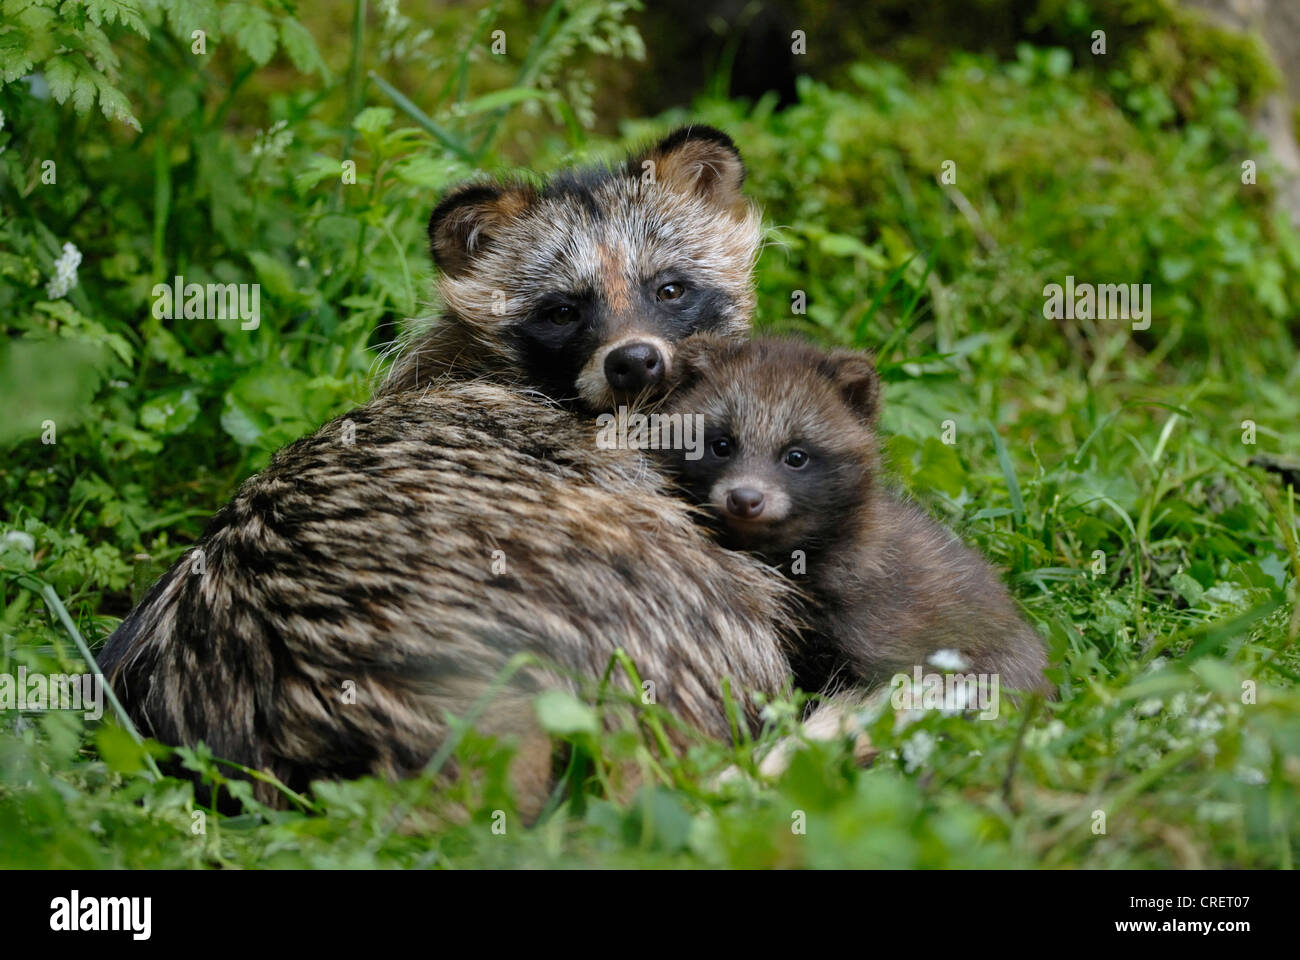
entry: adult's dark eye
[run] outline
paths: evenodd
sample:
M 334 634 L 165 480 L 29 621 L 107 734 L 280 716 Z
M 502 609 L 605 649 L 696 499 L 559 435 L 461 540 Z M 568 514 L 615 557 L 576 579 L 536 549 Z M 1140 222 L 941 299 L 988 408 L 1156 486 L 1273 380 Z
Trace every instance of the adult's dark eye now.
M 565 305 L 561 304 L 551 308 L 547 313 L 547 318 L 553 323 L 557 325 L 566 325 L 575 321 L 579 318 L 577 309 L 570 305 Z
M 658 300 L 663 301 L 677 300 L 684 295 L 686 289 L 684 285 L 680 283 L 666 283 L 659 288 L 656 295 Z
M 809 461 L 809 456 L 805 451 L 798 449 L 791 449 L 786 454 L 784 458 L 784 463 L 794 469 L 802 469 Z
M 732 450 L 732 444 L 729 438 L 720 438 L 713 441 L 710 445 L 711 452 L 718 458 L 727 458 L 731 456 Z

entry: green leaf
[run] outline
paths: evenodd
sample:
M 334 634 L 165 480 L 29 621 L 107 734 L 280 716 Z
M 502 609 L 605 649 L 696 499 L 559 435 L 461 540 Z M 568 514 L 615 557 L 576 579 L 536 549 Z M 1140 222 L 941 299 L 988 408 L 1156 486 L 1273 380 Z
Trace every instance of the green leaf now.
M 1226 699 L 1235 700 L 1241 695 L 1242 689 L 1241 681 L 1248 677 L 1239 677 L 1228 663 L 1216 658 L 1206 657 L 1192 664 L 1191 671 L 1204 682 L 1207 687 Z
M 279 28 L 281 45 L 296 68 L 303 73 L 316 73 L 328 81 L 329 71 L 310 32 L 301 23 L 290 17 L 285 17 L 280 20 Z
M 598 722 L 595 711 L 568 692 L 559 690 L 549 690 L 536 697 L 535 708 L 541 727 L 550 733 L 563 736 L 585 733 L 595 735 L 598 731 Z
M 289 437 L 267 436 L 273 427 L 286 422 L 301 423 L 302 428 L 309 427 L 302 408 L 307 376 L 291 369 L 273 365 L 266 365 L 254 369 L 242 377 L 227 391 L 220 420 L 224 430 L 243 446 L 276 448 Z
M 557 100 L 556 93 L 529 88 L 519 87 L 512 87 L 487 94 L 477 98 L 464 105 L 463 109 L 466 114 L 471 114 L 484 112 L 530 100 Z
M 105 117 L 111 120 L 118 120 L 140 132 L 141 124 L 131 111 L 129 102 L 124 94 L 101 78 L 98 83 L 100 106 Z
M 1171 586 L 1185 599 L 1189 606 L 1196 606 L 1204 595 L 1205 589 L 1192 577 L 1181 571 L 1174 574 L 1170 580 Z
M 250 251 L 247 256 L 254 266 L 260 282 L 272 296 L 283 302 L 297 302 L 300 298 L 291 270 L 287 265 L 270 255 L 259 251 Z
M 142 426 L 156 433 L 174 435 L 183 432 L 195 419 L 199 412 L 199 405 L 195 391 L 190 387 L 161 394 L 148 402 L 140 409 L 140 421 Z
M 377 135 L 387 128 L 394 118 L 394 111 L 387 107 L 368 107 L 360 112 L 353 121 L 353 127 L 364 135 Z
M 393 172 L 400 180 L 413 185 L 439 191 L 456 177 L 459 164 L 436 158 L 426 154 L 417 154 L 404 159 L 393 167 Z
M 987 426 L 993 440 L 999 463 L 1006 481 L 1017 527 L 1023 527 L 1025 520 L 1025 508 L 1022 494 L 1014 468 L 1001 437 L 990 421 Z
M 311 188 L 327 178 L 342 178 L 342 167 L 339 160 L 318 154 L 309 158 L 305 169 L 294 176 L 294 184 L 295 190 L 299 196 L 306 194 Z
M 243 3 L 233 3 L 224 9 L 220 25 L 225 33 L 233 35 L 236 44 L 258 65 L 265 65 L 274 54 L 276 46 L 276 30 L 271 16 L 266 10 Z
M 79 79 L 79 71 L 70 57 L 65 56 L 53 57 L 45 63 L 44 68 L 45 76 L 52 96 L 57 103 L 62 104 L 67 101 Z
M 96 730 L 94 738 L 100 756 L 111 770 L 121 774 L 132 774 L 141 772 L 147 769 L 147 758 L 151 753 L 157 756 L 165 755 L 166 751 L 157 746 L 151 751 L 148 742 L 144 744 L 137 743 L 128 731 L 116 723 L 104 723 Z
M 948 445 L 933 437 L 928 437 L 925 441 L 922 450 L 922 465 L 912 477 L 912 484 L 916 487 L 927 489 L 937 489 L 954 498 L 960 495 L 965 483 L 966 474 L 953 446 Z
M 120 0 L 81 0 L 91 21 L 97 26 L 118 22 L 136 32 L 141 36 L 147 39 L 149 35 L 148 27 L 142 18 L 140 10 L 136 5 Z

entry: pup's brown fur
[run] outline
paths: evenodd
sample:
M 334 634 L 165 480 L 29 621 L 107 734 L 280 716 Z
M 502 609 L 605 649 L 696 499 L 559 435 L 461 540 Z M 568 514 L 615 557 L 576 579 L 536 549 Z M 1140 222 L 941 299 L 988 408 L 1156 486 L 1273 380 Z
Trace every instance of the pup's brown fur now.
M 902 500 L 880 485 L 875 427 L 881 390 L 871 357 L 850 351 L 824 352 L 794 341 L 764 340 L 741 344 L 701 335 L 678 346 L 679 387 L 667 401 L 672 413 L 704 415 L 705 441 L 702 459 L 674 458 L 673 469 L 693 500 L 710 507 L 719 537 L 729 547 L 753 551 L 792 574 L 811 598 L 805 617 L 812 627 L 794 658 L 798 683 L 806 690 L 826 690 L 838 680 L 871 685 L 922 664 L 938 649 L 958 649 L 974 673 L 997 674 L 1004 689 L 1045 690 L 1045 656 L 1040 639 L 1018 614 L 1012 600 L 990 564 L 916 506 Z

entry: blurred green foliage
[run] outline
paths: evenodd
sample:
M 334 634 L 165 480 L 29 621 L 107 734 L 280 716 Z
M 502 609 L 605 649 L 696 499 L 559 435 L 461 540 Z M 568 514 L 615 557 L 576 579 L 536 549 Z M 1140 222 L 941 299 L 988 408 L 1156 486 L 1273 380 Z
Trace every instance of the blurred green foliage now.
M 509 746 L 466 734 L 455 754 L 468 775 L 437 797 L 426 782 L 325 784 L 276 813 L 247 800 L 238 818 L 201 810 L 188 783 L 148 780 L 142 750 L 114 724 L 87 725 L 74 714 L 0 714 L 0 866 L 481 866 L 553 864 L 755 866 L 1292 866 L 1300 833 L 1296 519 L 1293 495 L 1246 462 L 1254 453 L 1300 454 L 1300 239 L 1269 203 L 1276 173 L 1242 112 L 1271 82 L 1250 41 L 1226 42 L 1163 3 L 1041 2 L 1024 30 L 1055 45 L 1018 45 L 1001 57 L 930 45 L 934 68 L 918 75 L 865 54 L 825 80 L 801 78 L 794 106 L 711 98 L 595 136 L 598 75 L 632 74 L 643 48 L 626 3 L 582 2 L 451 7 L 425 22 L 382 2 L 358 22 L 351 4 L 296 10 L 289 3 L 0 2 L 0 312 L 0 439 L 5 526 L 0 532 L 0 669 L 77 670 L 77 654 L 31 587 L 53 583 L 90 641 L 100 641 L 238 484 L 278 447 L 363 399 L 398 323 L 431 310 L 423 224 L 439 190 L 472 173 L 600 159 L 690 117 L 727 128 L 746 154 L 750 189 L 772 227 L 758 270 L 761 326 L 874 350 L 886 381 L 887 454 L 899 483 L 1001 564 L 1051 650 L 1061 701 L 987 722 L 934 714 L 906 727 L 885 712 L 870 728 L 881 757 L 860 771 L 846 744 L 811 745 L 773 785 L 755 774 L 753 744 L 702 744 L 669 765 L 642 728 L 595 736 L 583 703 L 542 704 L 547 725 L 573 749 L 553 815 L 537 829 L 493 833 L 493 810 L 512 810 L 503 772 Z M 151 289 L 179 274 L 188 282 L 261 283 L 262 326 L 156 318 Z M 1044 287 L 1070 276 L 1092 283 L 1151 283 L 1152 325 L 1044 319 Z M 648 787 L 626 808 L 601 795 L 602 777 L 624 761 L 643 767 Z M 797 704 L 770 703 L 763 746 L 796 729 Z M 224 782 L 231 769 L 197 747 L 182 762 L 209 782 Z M 1091 27 L 1114 24 L 1106 70 L 1084 59 Z M 82 255 L 72 285 L 60 292 L 57 265 L 69 243 Z M 1241 161 L 1259 162 L 1258 184 L 1242 184 Z M 193 29 L 206 30 L 206 54 L 193 54 Z

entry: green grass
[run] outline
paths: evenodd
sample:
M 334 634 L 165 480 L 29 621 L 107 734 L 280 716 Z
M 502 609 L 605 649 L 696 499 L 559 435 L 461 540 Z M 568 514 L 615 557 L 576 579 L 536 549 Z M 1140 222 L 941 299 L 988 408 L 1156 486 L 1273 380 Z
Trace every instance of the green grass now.
M 0 300 L 9 330 L 1 353 L 4 528 L 0 545 L 0 672 L 78 669 L 76 646 L 38 591 L 50 584 L 90 643 L 102 642 L 151 579 L 197 537 L 204 521 L 274 449 L 364 398 L 383 330 L 419 309 L 430 279 L 421 233 L 434 193 L 472 171 L 461 151 L 489 170 L 524 156 L 536 170 L 611 151 L 689 116 L 727 128 L 740 145 L 772 230 L 758 269 L 761 327 L 874 350 L 887 385 L 883 426 L 890 469 L 902 485 L 1000 566 L 1050 651 L 1060 698 L 987 721 L 932 715 L 903 728 L 886 712 L 870 726 L 879 759 L 859 770 L 847 744 L 811 745 L 775 783 L 757 776 L 753 756 L 796 729 L 797 704 L 770 703 L 760 744 L 701 743 L 681 757 L 664 756 L 653 725 L 673 722 L 650 708 L 637 729 L 596 736 L 584 707 L 551 703 L 546 722 L 572 742 L 571 760 L 545 822 L 524 830 L 503 781 L 509 748 L 465 732 L 453 755 L 475 773 L 437 796 L 426 781 L 325 784 L 276 813 L 248 801 L 237 818 L 201 810 L 188 783 L 153 776 L 146 754 L 123 729 L 65 714 L 0 714 L 0 866 L 807 866 L 1292 867 L 1300 840 L 1300 716 L 1295 495 L 1247 460 L 1258 454 L 1300 456 L 1300 240 L 1269 208 L 1271 167 L 1251 142 L 1231 84 L 1206 78 L 1185 117 L 1142 108 L 1154 100 L 1055 51 L 1026 49 L 1010 64 L 956 54 L 935 78 L 920 83 L 881 63 L 856 65 L 835 88 L 804 80 L 796 107 L 705 100 L 692 111 L 625 123 L 617 142 L 586 136 L 563 109 L 531 116 L 518 104 L 463 107 L 502 85 L 548 91 L 584 22 L 558 21 L 540 33 L 556 43 L 483 68 L 440 47 L 430 53 L 431 90 L 376 68 L 424 117 L 348 70 L 352 47 L 323 50 L 329 75 L 265 76 L 238 46 L 222 47 L 201 77 L 157 23 L 148 42 L 114 35 L 143 134 L 59 109 L 13 85 L 1 89 Z M 152 283 L 178 272 L 190 279 L 259 280 L 270 306 L 262 335 L 154 320 L 142 307 Z M 1152 325 L 1043 319 L 1043 287 L 1070 274 L 1084 282 L 1152 283 Z M 44 291 L 54 257 L 68 239 L 85 253 L 77 288 L 59 300 Z M 60 143 L 76 143 L 55 190 L 25 190 L 34 161 Z M 642 766 L 648 786 L 628 807 L 604 798 L 600 784 L 628 762 Z M 255 134 L 282 119 L 295 138 L 281 153 L 254 153 Z M 198 748 L 184 762 L 211 781 L 232 771 Z M 483 21 L 448 13 L 447 31 L 473 37 Z M 357 159 L 358 186 L 338 187 L 337 162 Z M 1240 184 L 1240 160 L 1260 160 L 1260 185 Z M 45 418 L 56 420 L 58 444 L 40 444 Z M 130 67 L 153 50 L 160 75 Z M 937 182 L 945 160 L 955 164 L 956 184 Z M 792 313 L 792 292 L 805 292 L 807 313 Z

